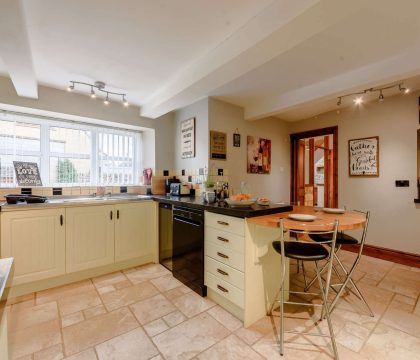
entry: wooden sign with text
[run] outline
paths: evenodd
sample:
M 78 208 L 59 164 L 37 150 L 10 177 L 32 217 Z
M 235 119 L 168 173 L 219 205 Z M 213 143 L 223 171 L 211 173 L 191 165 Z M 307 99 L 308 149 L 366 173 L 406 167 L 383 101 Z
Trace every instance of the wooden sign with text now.
M 42 183 L 37 163 L 31 162 L 25 162 L 13 161 L 16 177 L 19 186 L 25 187 L 36 186 L 42 186 Z
M 379 136 L 365 138 L 349 140 L 349 176 L 379 176 Z

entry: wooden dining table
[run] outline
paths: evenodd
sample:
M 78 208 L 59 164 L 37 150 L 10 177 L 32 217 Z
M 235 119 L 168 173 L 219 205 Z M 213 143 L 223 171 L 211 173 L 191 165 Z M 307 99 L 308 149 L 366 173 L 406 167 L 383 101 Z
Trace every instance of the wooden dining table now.
M 327 213 L 321 208 L 306 206 L 294 206 L 292 211 L 273 214 L 249 218 L 247 220 L 248 223 L 262 226 L 273 227 L 280 227 L 280 219 L 288 219 L 289 214 L 303 214 L 316 216 L 316 219 L 312 221 L 288 220 L 287 227 L 292 227 L 296 230 L 308 230 L 308 228 L 314 231 L 321 231 L 325 230 L 336 220 L 338 220 L 338 230 L 340 231 L 358 229 L 363 227 L 366 221 L 366 216 L 362 213 L 346 210 L 343 214 Z

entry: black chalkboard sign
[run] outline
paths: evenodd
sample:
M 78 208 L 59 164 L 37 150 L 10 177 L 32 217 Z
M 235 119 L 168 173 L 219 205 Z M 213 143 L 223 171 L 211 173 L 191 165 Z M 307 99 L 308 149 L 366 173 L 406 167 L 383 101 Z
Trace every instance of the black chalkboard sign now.
M 13 161 L 17 181 L 19 186 L 42 186 L 42 183 L 37 163 L 29 162 L 25 162 Z

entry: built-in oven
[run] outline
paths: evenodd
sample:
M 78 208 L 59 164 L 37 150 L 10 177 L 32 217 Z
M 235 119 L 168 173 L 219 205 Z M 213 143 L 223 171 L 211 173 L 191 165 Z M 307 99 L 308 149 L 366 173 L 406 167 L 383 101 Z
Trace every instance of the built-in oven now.
M 204 211 L 199 209 L 174 206 L 173 211 L 173 243 L 172 266 L 173 276 L 202 296 L 207 296 L 206 286 L 204 284 Z

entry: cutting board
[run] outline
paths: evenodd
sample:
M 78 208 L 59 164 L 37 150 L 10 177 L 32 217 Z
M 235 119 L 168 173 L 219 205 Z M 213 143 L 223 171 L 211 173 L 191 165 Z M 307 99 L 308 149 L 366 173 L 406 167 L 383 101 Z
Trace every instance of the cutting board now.
M 165 180 L 169 177 L 159 176 L 152 176 L 151 183 L 151 191 L 153 195 L 165 195 L 166 193 L 165 184 Z

